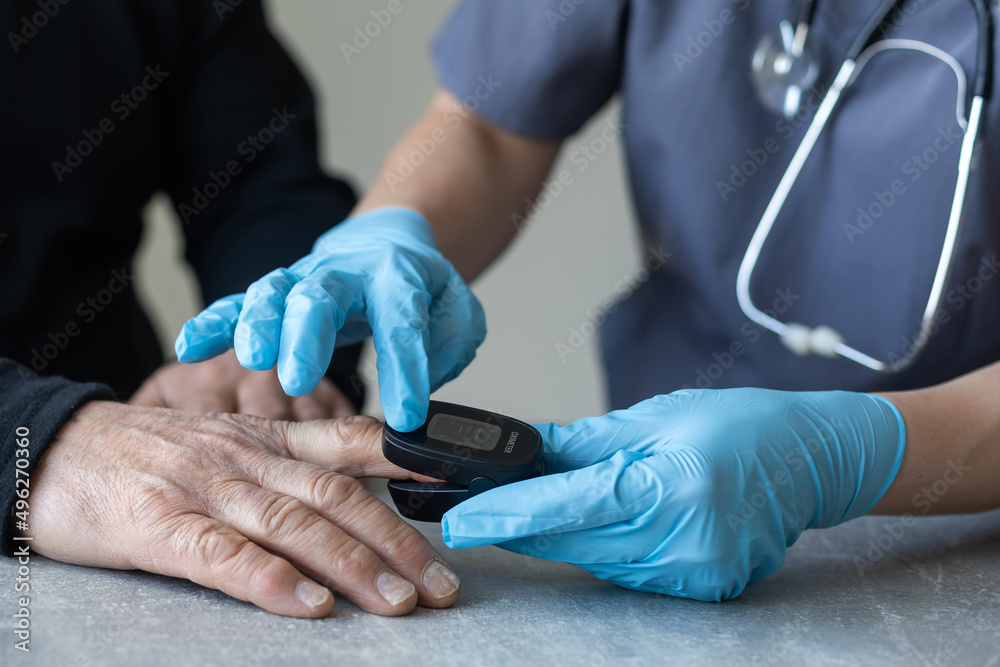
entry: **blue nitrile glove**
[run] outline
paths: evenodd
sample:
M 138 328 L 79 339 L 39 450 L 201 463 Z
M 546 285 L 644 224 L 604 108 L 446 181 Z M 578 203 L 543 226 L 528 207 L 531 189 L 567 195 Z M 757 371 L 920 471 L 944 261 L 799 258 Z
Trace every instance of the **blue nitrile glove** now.
M 374 334 L 380 395 L 386 420 L 395 430 L 411 431 L 425 422 L 430 393 L 455 377 L 472 361 L 487 332 L 482 307 L 452 265 L 439 253 L 430 226 L 420 214 L 404 208 L 383 208 L 349 219 L 318 238 L 311 253 L 287 269 L 277 269 L 251 285 L 246 294 L 222 298 L 185 324 L 174 346 L 180 362 L 201 362 L 234 347 L 241 365 L 253 370 L 268 370 L 277 364 L 280 383 L 288 394 L 296 396 L 311 393 L 326 372 L 336 345 L 354 344 Z
M 562 426 L 541 425 L 548 475 L 491 490 L 461 504 L 447 513 L 442 522 L 445 543 L 454 548 L 495 544 L 513 552 L 575 564 L 601 578 L 628 588 L 714 601 L 736 597 L 749 585 L 779 570 L 787 549 L 806 528 L 832 526 L 867 513 L 888 489 L 902 461 L 906 432 L 900 414 L 887 400 L 864 394 L 844 392 L 791 393 L 757 389 L 734 389 L 718 391 L 690 390 L 652 398 L 628 409 Z

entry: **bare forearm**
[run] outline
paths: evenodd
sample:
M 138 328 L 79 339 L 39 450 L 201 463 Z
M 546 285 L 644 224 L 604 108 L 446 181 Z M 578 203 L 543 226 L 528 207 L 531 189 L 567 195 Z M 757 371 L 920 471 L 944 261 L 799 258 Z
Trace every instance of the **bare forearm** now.
M 938 386 L 915 391 L 883 394 L 900 410 L 906 425 L 907 441 L 903 462 L 895 481 L 872 512 L 882 514 L 934 514 L 976 512 L 1000 507 L 1000 362 Z
M 527 200 L 536 196 L 558 153 L 559 145 L 535 141 L 511 134 L 472 114 L 448 93 L 441 92 L 436 95 L 424 117 L 413 126 L 389 154 L 378 178 L 355 212 L 359 213 L 386 206 L 402 206 L 418 211 L 431 223 L 441 250 L 468 282 L 474 279 L 506 248 L 517 232 L 516 216 L 525 214 Z

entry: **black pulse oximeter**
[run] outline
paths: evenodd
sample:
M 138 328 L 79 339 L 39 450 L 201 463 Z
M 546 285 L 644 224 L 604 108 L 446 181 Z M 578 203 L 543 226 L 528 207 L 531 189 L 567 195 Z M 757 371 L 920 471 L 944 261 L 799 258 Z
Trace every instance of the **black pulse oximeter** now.
M 382 449 L 387 460 L 409 471 L 445 481 L 441 483 L 423 483 L 411 481 L 389 481 L 388 487 L 393 500 L 401 514 L 406 518 L 419 521 L 439 522 L 448 510 L 473 496 L 493 488 L 538 476 L 543 472 L 541 436 L 535 428 L 521 421 L 482 410 L 431 400 L 426 423 L 412 432 L 401 433 L 386 425 L 383 431 Z

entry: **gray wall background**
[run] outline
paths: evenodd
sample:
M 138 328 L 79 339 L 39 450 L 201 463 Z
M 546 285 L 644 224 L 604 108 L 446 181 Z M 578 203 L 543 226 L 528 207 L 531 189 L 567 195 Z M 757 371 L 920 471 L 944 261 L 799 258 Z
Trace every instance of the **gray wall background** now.
M 613 284 L 632 274 L 640 264 L 639 244 L 626 194 L 620 146 L 612 146 L 582 174 L 567 162 L 576 145 L 595 140 L 606 117 L 617 112 L 613 105 L 564 147 L 563 160 L 553 173 L 569 168 L 575 181 L 541 211 L 508 252 L 472 287 L 485 306 L 490 334 L 475 360 L 462 376 L 436 393 L 437 398 L 487 408 L 532 420 L 565 422 L 606 411 L 604 379 L 600 366 L 598 337 L 590 337 L 579 351 L 561 360 L 556 343 L 569 343 L 571 329 L 588 321 L 587 313 L 613 293 Z M 371 11 L 385 10 L 390 0 L 353 0 L 349 2 L 313 2 L 305 0 L 268 1 L 271 25 L 309 77 L 320 103 L 322 157 L 328 170 L 348 176 L 361 191 L 376 177 L 385 154 L 423 110 L 436 86 L 428 51 L 428 42 L 453 5 L 453 0 L 400 0 L 403 9 L 360 54 L 347 61 L 340 43 L 352 41 L 355 30 L 372 20 Z M 140 291 L 169 354 L 180 325 L 201 307 L 192 274 L 182 260 L 183 240 L 167 201 L 157 200 L 149 207 L 146 232 L 140 254 Z M 360 366 L 371 390 L 364 412 L 380 415 L 374 371 L 374 351 L 370 347 Z

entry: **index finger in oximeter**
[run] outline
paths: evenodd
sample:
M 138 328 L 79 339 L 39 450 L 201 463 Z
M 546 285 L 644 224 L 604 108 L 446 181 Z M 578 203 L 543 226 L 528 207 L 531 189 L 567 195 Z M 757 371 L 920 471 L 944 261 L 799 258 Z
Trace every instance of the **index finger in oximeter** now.
M 448 510 L 465 500 L 495 487 L 535 477 L 543 473 L 541 436 L 535 428 L 519 420 L 478 409 L 431 400 L 426 423 L 412 432 L 401 433 L 386 425 L 383 430 L 382 449 L 387 460 L 409 471 L 445 481 L 441 483 L 423 483 L 411 481 L 389 481 L 388 489 L 401 515 L 412 520 L 438 522 Z

